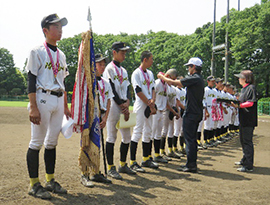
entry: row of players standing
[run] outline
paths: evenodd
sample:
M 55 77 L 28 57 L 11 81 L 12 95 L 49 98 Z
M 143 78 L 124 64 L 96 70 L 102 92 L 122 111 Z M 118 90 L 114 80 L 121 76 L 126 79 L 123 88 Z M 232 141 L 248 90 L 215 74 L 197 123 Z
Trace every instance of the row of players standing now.
M 198 129 L 197 137 L 198 145 L 198 149 L 207 149 L 208 147 L 217 146 L 217 145 L 227 141 L 239 131 L 239 125 L 238 108 L 235 108 L 229 104 L 224 102 L 217 102 L 217 99 L 221 99 L 229 101 L 237 101 L 238 96 L 236 92 L 235 87 L 229 83 L 224 83 L 222 78 L 214 78 L 214 76 L 208 76 L 207 79 L 207 86 L 205 87 L 205 91 L 203 103 L 204 107 L 204 117 L 200 123 Z M 203 136 L 202 140 L 202 126 L 204 123 Z
M 192 102 L 189 116 L 192 120 L 187 122 L 187 136 L 196 136 L 196 131 L 199 123 L 202 118 L 202 111 L 203 107 L 202 103 L 204 83 L 199 73 L 199 76 L 193 75 L 197 72 L 196 68 L 201 71 L 202 61 L 198 58 L 192 58 L 186 65 L 192 70 L 191 77 L 178 80 L 182 85 L 177 87 L 165 82 L 168 79 L 177 80 L 177 71 L 174 69 L 170 69 L 164 74 L 158 74 L 159 78 L 164 78 L 164 80 L 160 79 L 155 80 L 153 73 L 149 69 L 153 63 L 153 56 L 151 52 L 147 51 L 142 52 L 141 57 L 141 65 L 132 73 L 131 80 L 135 95 L 135 101 L 133 111 L 136 115 L 136 123 L 131 136 L 129 128 L 119 129 L 122 137 L 120 148 L 120 164 L 117 172 L 114 162 L 114 146 L 117 136 L 117 131 L 116 124 L 120 117 L 120 113 L 124 114 L 126 121 L 129 117 L 129 88 L 130 84 L 127 72 L 120 64 L 125 60 L 126 53 L 130 48 L 122 42 L 116 42 L 112 45 L 113 59 L 106 67 L 101 79 L 110 83 L 113 95 L 107 94 L 109 96 L 113 96 L 111 102 L 110 111 L 106 122 L 107 128 L 106 153 L 108 168 L 108 175 L 113 178 L 118 179 L 122 179 L 120 173 L 135 174 L 138 172 L 145 172 L 145 167 L 156 169 L 159 167 L 158 163 L 168 163 L 172 157 L 180 159 L 183 154 L 177 148 L 178 136 L 180 135 L 182 127 L 181 123 L 183 112 L 185 109 L 186 97 L 191 96 L 188 102 Z M 196 162 L 197 156 L 197 146 L 196 137 L 188 141 L 186 140 L 187 164 L 178 169 L 184 171 L 197 171 L 197 166 Z M 198 99 L 194 99 L 194 92 L 190 92 L 189 96 L 184 88 L 180 88 L 184 85 L 188 87 L 194 84 L 199 87 L 201 91 L 195 92 Z M 139 166 L 136 159 L 138 143 L 142 137 L 142 161 Z M 129 147 L 130 149 L 130 166 L 126 163 Z M 183 133 L 180 138 L 181 149 L 183 150 L 184 142 Z M 165 153 L 165 143 L 168 135 L 168 154 Z M 154 146 L 154 157 L 152 157 L 152 150 Z M 98 81 L 101 87 L 101 81 Z M 197 121 L 194 124 L 193 120 Z

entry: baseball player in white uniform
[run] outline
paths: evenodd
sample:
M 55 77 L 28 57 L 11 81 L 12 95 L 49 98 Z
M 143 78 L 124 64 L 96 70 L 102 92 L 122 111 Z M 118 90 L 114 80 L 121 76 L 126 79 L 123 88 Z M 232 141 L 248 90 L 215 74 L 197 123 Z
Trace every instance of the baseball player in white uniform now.
M 27 163 L 30 180 L 30 189 L 29 194 L 42 199 L 51 199 L 50 191 L 57 193 L 67 193 L 66 189 L 62 188 L 60 184 L 54 180 L 54 176 L 56 156 L 56 149 L 58 138 L 61 128 L 64 115 L 68 118 L 72 116 L 68 108 L 67 101 L 67 96 L 65 90 L 64 80 L 68 73 L 66 62 L 66 58 L 63 52 L 57 48 L 57 41 L 61 40 L 62 32 L 62 26 L 67 25 L 67 18 L 60 18 L 54 13 L 43 18 L 41 25 L 46 40 L 43 44 L 32 49 L 29 56 L 26 67 L 29 79 L 28 90 L 29 103 L 28 107 L 31 124 L 31 140 L 29 144 L 29 148 L 27 154 Z M 39 151 L 44 143 L 45 148 L 44 155 L 46 174 L 46 184 L 44 188 L 40 183 L 38 175 L 39 161 Z
M 130 128 L 119 129 L 122 136 L 122 141 L 120 147 L 120 166 L 117 173 L 113 160 L 114 154 L 114 146 L 117 136 L 117 131 L 116 125 L 120 118 L 121 113 L 125 115 L 125 120 L 129 120 L 129 104 L 130 102 L 128 97 L 129 93 L 129 87 L 130 83 L 128 78 L 128 74 L 125 68 L 120 65 L 125 59 L 126 52 L 130 49 L 124 42 L 116 42 L 112 44 L 113 56 L 113 60 L 106 67 L 103 76 L 105 79 L 109 80 L 114 96 L 111 105 L 110 111 L 107 122 L 107 130 L 106 151 L 108 166 L 108 175 L 116 179 L 122 179 L 122 176 L 118 173 L 137 174 L 127 166 L 126 160 L 130 142 L 131 141 Z
M 150 159 L 151 155 L 151 147 L 152 123 L 152 115 L 156 113 L 155 102 L 156 95 L 155 90 L 155 80 L 153 74 L 149 69 L 153 62 L 153 57 L 152 53 L 148 51 L 141 52 L 141 66 L 132 73 L 131 80 L 135 95 L 135 102 L 133 108 L 133 112 L 136 113 L 136 124 L 133 129 L 133 133 L 131 139 L 130 153 L 131 167 L 134 171 L 145 172 L 145 170 L 141 167 L 147 167 L 157 169 L 159 166 Z M 136 161 L 136 157 L 137 147 L 139 141 L 142 136 L 143 160 L 140 167 Z M 150 113 L 146 114 L 146 109 L 150 109 Z
M 229 127 L 229 133 L 231 137 L 233 137 L 235 132 L 234 128 L 234 124 L 236 113 L 236 108 L 235 108 L 232 106 L 230 106 L 231 118 L 230 116 Z M 230 99 L 232 100 L 236 100 L 236 97 L 234 95 L 234 87 L 233 85 L 229 85 L 231 86 L 227 87 L 227 91 L 230 95 Z
M 210 139 L 214 138 L 214 125 L 213 116 L 212 110 L 213 100 L 217 98 L 217 93 L 216 89 L 214 89 L 215 84 L 215 80 L 214 76 L 208 76 L 207 79 L 208 86 L 205 87 L 205 91 L 204 93 L 205 97 L 204 102 L 205 108 L 205 112 L 204 131 L 204 142 L 203 146 L 205 146 L 207 140 Z
M 184 88 L 178 87 L 179 91 L 178 94 L 178 98 L 180 102 L 179 107 L 180 111 L 180 115 L 179 119 L 174 118 L 174 129 L 173 146 L 173 151 L 181 155 L 182 156 L 181 154 L 183 154 L 184 146 L 183 147 L 184 141 L 183 131 L 182 122 L 183 121 L 182 116 L 183 114 L 185 109 L 185 105 L 186 91 Z M 177 146 L 178 136 L 180 136 L 180 149 L 178 152 Z M 181 79 L 180 77 L 179 80 Z
M 230 108 L 229 110 L 230 105 L 226 103 L 223 103 L 223 107 L 224 107 L 226 111 L 224 111 L 223 119 L 222 134 L 223 138 L 226 138 L 224 139 L 229 140 L 229 137 L 227 136 L 228 132 L 228 128 L 230 117 Z M 224 87 L 222 91 L 221 92 L 223 95 L 223 99 L 228 100 L 230 99 L 230 96 L 228 92 L 227 94 L 227 85 L 229 85 L 229 83 L 224 83 Z
M 174 117 L 175 115 L 177 119 L 181 116 L 180 115 L 179 108 L 177 108 L 176 103 L 177 100 L 180 101 L 177 98 L 177 90 L 179 89 L 174 86 L 168 86 L 167 89 L 167 103 L 166 108 L 167 108 L 165 112 L 163 112 L 163 125 L 161 134 L 162 138 L 161 137 L 160 154 L 167 160 L 171 160 L 170 156 L 171 157 L 178 158 L 178 160 L 181 156 L 177 153 L 174 153 L 172 149 L 172 143 L 174 131 L 174 123 L 173 119 L 169 119 L 169 113 L 172 112 Z M 174 80 L 176 79 L 178 74 L 177 73 L 176 69 L 170 69 L 165 73 L 165 77 L 167 77 Z M 167 158 L 165 152 L 166 137 L 168 136 L 168 148 L 169 152 Z M 172 108 L 174 107 L 175 109 Z
M 167 95 L 168 87 L 167 83 L 164 82 L 159 79 L 155 80 L 155 85 L 156 99 L 155 103 L 157 107 L 157 111 L 155 115 L 153 115 L 152 124 L 152 138 L 151 138 L 154 142 L 154 153 L 155 151 L 154 157 L 154 161 L 158 163 L 168 163 L 168 160 L 163 158 L 160 154 L 160 153 L 161 133 L 164 121 L 164 117 L 163 113 L 166 112 L 167 100 Z

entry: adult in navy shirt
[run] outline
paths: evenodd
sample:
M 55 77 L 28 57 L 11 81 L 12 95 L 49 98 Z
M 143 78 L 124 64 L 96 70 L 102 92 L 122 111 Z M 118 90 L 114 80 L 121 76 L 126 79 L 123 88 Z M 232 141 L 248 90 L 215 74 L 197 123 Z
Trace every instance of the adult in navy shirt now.
M 239 78 L 239 84 L 243 87 L 239 98 L 240 104 L 236 105 L 232 103 L 233 106 L 239 108 L 240 136 L 240 141 L 242 146 L 243 152 L 243 157 L 240 162 L 235 162 L 236 165 L 241 165 L 241 167 L 237 169 L 237 171 L 244 172 L 253 172 L 254 154 L 253 135 L 254 129 L 257 125 L 258 120 L 257 113 L 257 92 L 254 83 L 254 77 L 252 71 L 248 70 L 244 70 L 239 74 L 234 75 Z
M 202 119 L 203 115 L 203 104 L 202 104 L 204 93 L 204 81 L 201 75 L 202 65 L 202 60 L 196 57 L 194 57 L 189 60 L 189 62 L 185 64 L 188 68 L 189 75 L 179 81 L 180 80 L 174 80 L 167 78 L 160 73 L 156 76 L 166 82 L 173 85 L 182 87 L 186 87 L 187 90 L 186 95 L 186 108 L 183 117 L 183 130 L 186 146 L 187 161 L 186 165 L 180 166 L 179 171 L 190 172 L 197 172 L 197 131 L 199 123 Z

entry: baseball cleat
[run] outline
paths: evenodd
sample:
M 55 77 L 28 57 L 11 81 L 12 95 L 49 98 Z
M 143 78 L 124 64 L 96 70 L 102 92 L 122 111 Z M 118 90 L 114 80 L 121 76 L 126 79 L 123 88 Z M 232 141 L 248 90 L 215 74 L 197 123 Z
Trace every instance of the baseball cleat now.
M 114 166 L 112 166 L 110 170 L 108 172 L 108 176 L 109 176 L 116 179 L 121 180 L 122 180 L 122 176 L 116 171 L 116 167 Z
M 45 188 L 46 190 L 54 193 L 67 194 L 67 190 L 63 188 L 62 187 L 60 184 L 53 179 L 51 181 L 47 182 L 46 183 Z
M 134 162 L 130 167 L 131 169 L 137 172 L 145 173 L 146 171 L 136 162 Z
M 35 183 L 33 187 L 30 187 L 30 189 L 28 193 L 28 194 L 38 198 L 45 199 L 51 199 L 52 197 L 50 193 L 40 184 L 40 182 L 36 183 Z
M 166 155 L 165 151 L 162 155 L 161 153 L 160 156 L 164 159 L 168 161 L 172 161 L 172 159 Z
M 177 150 L 173 151 L 181 157 L 185 156 L 184 155 L 180 150 L 176 149 Z
M 91 177 L 90 180 L 96 182 L 108 184 L 110 184 L 113 182 L 111 180 L 106 178 L 103 174 L 99 173 L 100 174 L 97 174 Z
M 147 167 L 155 169 L 158 169 L 158 164 L 157 164 L 149 159 L 145 161 L 142 161 L 141 166 L 143 167 Z
M 81 178 L 81 184 L 82 184 L 86 187 L 90 187 L 90 188 L 94 187 L 94 183 L 93 185 L 92 181 L 90 181 L 89 176 L 82 175 Z
M 120 173 L 126 173 L 131 175 L 135 175 L 136 173 L 134 170 L 130 169 L 131 168 L 127 166 L 127 162 L 124 166 L 119 166 L 118 171 Z
M 160 156 L 156 156 L 158 157 L 154 157 L 153 160 L 154 162 L 161 163 L 168 163 L 168 160 L 167 160 Z
M 181 159 L 181 156 L 175 152 L 173 151 L 169 153 L 168 152 L 168 157 L 177 158 L 177 159 Z

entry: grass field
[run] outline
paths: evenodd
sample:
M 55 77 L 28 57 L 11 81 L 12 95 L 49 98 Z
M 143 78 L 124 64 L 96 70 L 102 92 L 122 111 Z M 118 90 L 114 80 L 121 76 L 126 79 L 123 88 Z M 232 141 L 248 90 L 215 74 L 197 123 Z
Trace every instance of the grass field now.
M 27 107 L 28 103 L 29 102 L 21 101 L 0 101 L 0 106 L 3 107 Z
M 0 107 L 27 107 L 28 103 L 29 102 L 21 101 L 0 101 Z M 270 118 L 270 116 L 268 115 L 261 115 L 258 117 L 263 118 Z M 133 106 L 130 106 L 129 109 L 131 111 L 133 110 Z M 70 102 L 69 104 L 68 104 L 70 108 L 71 106 Z
M 0 101 L 0 107 L 27 107 L 28 103 L 29 102 L 21 101 Z M 133 110 L 133 106 L 130 106 L 129 109 L 131 111 Z M 68 103 L 69 108 L 71 107 L 71 103 Z

